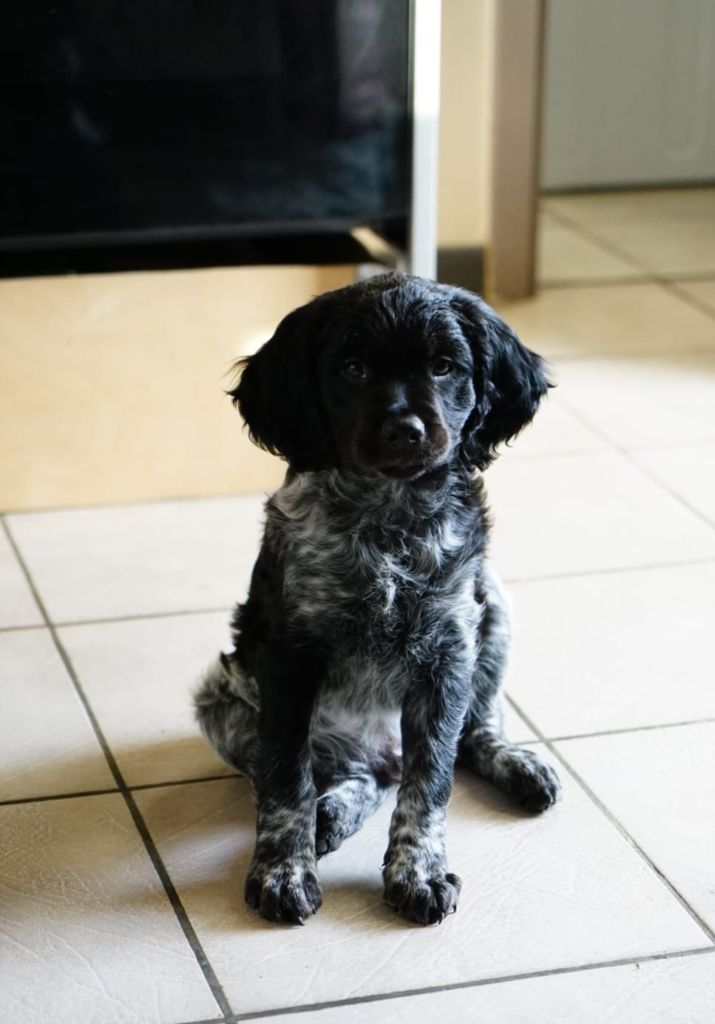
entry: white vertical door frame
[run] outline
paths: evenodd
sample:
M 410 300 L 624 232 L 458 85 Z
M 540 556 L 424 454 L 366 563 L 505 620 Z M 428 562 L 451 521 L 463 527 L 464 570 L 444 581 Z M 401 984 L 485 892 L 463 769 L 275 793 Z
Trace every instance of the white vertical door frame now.
M 408 268 L 412 274 L 434 279 L 437 272 L 437 205 L 440 81 L 441 0 L 412 0 L 411 109 L 412 117 L 412 151 L 411 196 L 408 229 Z

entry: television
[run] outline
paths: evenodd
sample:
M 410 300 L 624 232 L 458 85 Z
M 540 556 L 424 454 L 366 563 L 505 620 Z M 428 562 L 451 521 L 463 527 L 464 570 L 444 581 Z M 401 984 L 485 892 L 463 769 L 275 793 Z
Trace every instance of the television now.
M 6 275 L 266 262 L 337 262 L 356 259 L 356 229 L 368 229 L 399 253 L 408 251 L 414 187 L 414 0 L 22 0 L 22 4 L 3 0 L 0 36 L 0 273 Z

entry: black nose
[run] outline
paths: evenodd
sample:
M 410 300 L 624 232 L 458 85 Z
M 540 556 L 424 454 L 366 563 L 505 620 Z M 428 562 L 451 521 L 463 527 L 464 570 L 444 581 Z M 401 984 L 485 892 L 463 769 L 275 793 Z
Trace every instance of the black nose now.
M 426 432 L 423 422 L 416 415 L 405 414 L 393 416 L 386 420 L 381 429 L 381 435 L 384 442 L 392 448 L 399 449 L 403 448 L 408 449 L 412 447 L 416 448 L 425 440 Z

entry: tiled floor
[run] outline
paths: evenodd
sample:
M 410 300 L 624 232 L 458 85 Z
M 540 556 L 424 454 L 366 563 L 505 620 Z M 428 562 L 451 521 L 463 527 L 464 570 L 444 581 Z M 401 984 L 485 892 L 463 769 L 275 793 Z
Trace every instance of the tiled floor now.
M 537 300 L 501 307 L 529 344 L 549 355 L 558 384 L 537 422 L 487 475 L 496 522 L 493 555 L 513 594 L 516 624 L 508 725 L 512 738 L 537 746 L 562 774 L 565 797 L 541 819 L 522 816 L 484 784 L 460 774 L 449 812 L 449 859 L 465 882 L 459 913 L 437 929 L 413 929 L 382 905 L 379 872 L 390 808 L 387 804 L 345 848 L 321 862 L 325 905 L 302 929 L 274 927 L 257 920 L 242 904 L 242 883 L 252 845 L 253 813 L 246 781 L 233 777 L 199 738 L 191 717 L 188 695 L 203 667 L 226 638 L 227 608 L 245 589 L 260 526 L 260 496 L 6 515 L 0 545 L 0 1023 L 176 1024 L 283 1016 L 308 1024 L 450 1020 L 529 1024 L 708 1024 L 715 1018 L 715 698 L 711 636 L 715 583 L 715 192 L 550 198 L 544 205 L 543 290 Z

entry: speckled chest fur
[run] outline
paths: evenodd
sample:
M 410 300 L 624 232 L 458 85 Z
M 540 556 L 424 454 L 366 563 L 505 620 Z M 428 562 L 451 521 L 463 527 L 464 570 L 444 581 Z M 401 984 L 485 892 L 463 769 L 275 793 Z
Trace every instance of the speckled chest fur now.
M 481 483 L 470 474 L 447 474 L 418 487 L 396 481 L 367 479 L 356 475 L 328 471 L 292 475 L 268 503 L 267 538 L 283 564 L 283 588 L 288 617 L 301 635 L 327 641 L 331 655 L 317 703 L 313 726 L 313 742 L 327 743 L 329 735 L 342 745 L 355 742 L 370 763 L 399 760 L 399 713 L 413 665 L 427 659 L 435 648 L 435 637 L 446 630 L 456 630 L 475 654 L 481 607 L 476 595 L 487 532 Z

